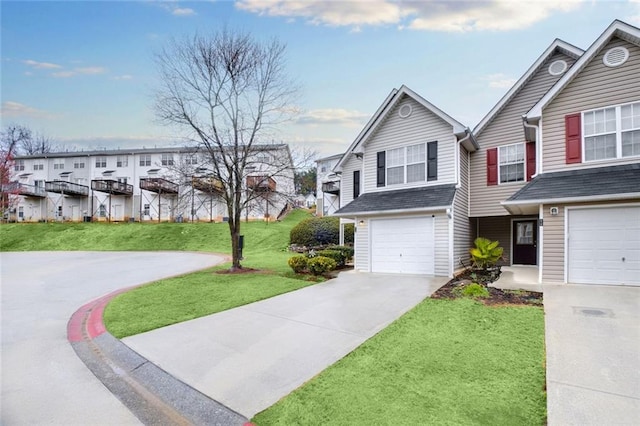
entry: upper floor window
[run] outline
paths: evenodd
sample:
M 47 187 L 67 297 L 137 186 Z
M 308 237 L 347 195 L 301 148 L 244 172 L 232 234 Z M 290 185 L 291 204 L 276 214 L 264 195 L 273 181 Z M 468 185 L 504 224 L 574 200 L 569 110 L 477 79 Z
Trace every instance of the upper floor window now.
M 74 161 L 74 169 L 81 169 L 85 168 L 85 164 L 84 161 L 81 161 L 78 160 Z
M 582 129 L 585 161 L 592 161 L 621 158 L 640 155 L 640 102 L 623 105 L 583 112 Z
M 525 180 L 525 147 L 524 143 L 518 143 L 516 144 L 508 145 L 499 147 L 499 151 L 498 155 L 499 159 L 499 183 L 516 182 L 520 182 Z
M 64 160 L 56 160 L 54 163 L 54 169 L 57 170 L 63 170 L 65 165 L 64 162 Z
M 140 156 L 139 166 L 151 166 L 151 155 L 149 154 L 144 154 Z
M 121 167 L 128 167 L 128 156 L 117 156 L 117 159 L 116 166 L 120 168 Z
M 44 170 L 44 164 L 42 163 L 34 163 L 33 166 L 33 170 L 36 171 L 40 170 Z
M 167 154 L 162 154 L 161 163 L 164 166 L 170 166 L 174 165 L 173 154 L 169 153 Z
M 198 164 L 198 160 L 197 155 L 193 154 L 195 155 L 187 155 L 185 159 L 185 164 L 190 165 L 196 165 Z
M 95 162 L 95 167 L 98 168 L 106 168 L 107 166 L 107 160 L 106 156 L 97 156 Z
M 15 160 L 14 167 L 14 171 L 24 171 L 25 169 L 25 164 L 24 160 Z
M 377 153 L 377 187 L 400 184 L 429 181 L 437 179 L 437 141 L 419 144 L 394 149 Z

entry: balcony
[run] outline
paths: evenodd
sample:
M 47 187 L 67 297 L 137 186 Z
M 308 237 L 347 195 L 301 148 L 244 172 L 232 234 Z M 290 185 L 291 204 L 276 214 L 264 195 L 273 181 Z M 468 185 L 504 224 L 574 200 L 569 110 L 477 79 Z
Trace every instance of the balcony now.
M 323 182 L 322 185 L 322 192 L 326 193 L 331 194 L 339 195 L 340 191 L 340 181 L 330 181 L 328 182 Z
M 69 182 L 65 181 L 53 180 L 55 181 L 45 181 L 45 190 L 48 192 L 59 193 L 64 195 L 73 196 L 77 196 L 84 197 L 89 195 L 89 187 L 87 186 Z
M 113 180 L 91 180 L 91 189 L 97 191 L 111 194 L 112 195 L 120 195 L 131 196 L 133 193 L 133 186 L 129 184 L 124 183 Z
M 247 188 L 255 192 L 263 192 L 265 193 L 270 192 L 274 192 L 276 189 L 276 183 L 274 179 L 270 177 L 264 176 L 247 176 Z
M 179 185 L 177 184 L 162 178 L 140 178 L 140 189 L 148 191 L 157 193 L 172 194 L 178 194 L 179 190 Z
M 202 192 L 213 194 L 219 194 L 224 192 L 223 184 L 219 179 L 212 177 L 192 177 L 192 184 L 193 188 Z
M 12 182 L 5 186 L 3 192 L 29 197 L 46 198 L 46 192 L 45 188 L 33 185 L 26 184 L 18 182 Z

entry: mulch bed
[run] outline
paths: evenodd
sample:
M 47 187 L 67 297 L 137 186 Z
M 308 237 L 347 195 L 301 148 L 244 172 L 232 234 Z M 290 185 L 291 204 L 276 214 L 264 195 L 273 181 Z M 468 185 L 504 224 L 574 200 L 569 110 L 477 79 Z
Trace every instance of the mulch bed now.
M 489 297 L 485 298 L 478 298 L 477 300 L 482 302 L 486 305 L 527 305 L 542 306 L 543 302 L 543 294 L 539 292 L 535 292 L 520 290 L 503 290 L 488 286 L 483 282 L 482 277 L 476 277 L 474 281 L 471 276 L 471 271 L 465 271 L 451 280 L 434 293 L 430 298 L 437 299 L 455 299 L 459 297 L 454 290 L 473 282 L 483 283 L 489 292 Z

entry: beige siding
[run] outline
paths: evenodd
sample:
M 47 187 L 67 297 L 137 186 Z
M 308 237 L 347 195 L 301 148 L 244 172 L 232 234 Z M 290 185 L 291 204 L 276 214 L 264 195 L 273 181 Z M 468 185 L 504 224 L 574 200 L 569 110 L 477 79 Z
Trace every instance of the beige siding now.
M 558 96 L 543 110 L 542 125 L 543 171 L 548 172 L 572 168 L 599 167 L 606 165 L 623 164 L 638 162 L 638 158 L 602 161 L 584 164 L 565 164 L 565 138 L 564 119 L 565 115 L 592 109 L 640 100 L 640 47 L 614 37 L 592 60 L 573 81 L 566 86 Z M 629 59 L 621 66 L 612 68 L 606 67 L 602 61 L 604 53 L 610 48 L 615 46 L 623 46 L 629 50 Z
M 435 248 L 434 271 L 436 276 L 450 276 L 450 266 L 449 243 L 449 223 L 450 221 L 445 213 L 434 214 L 435 228 Z
M 575 60 L 563 54 L 557 52 L 547 60 L 517 94 L 505 106 L 477 137 L 480 148 L 477 152 L 471 154 L 471 178 L 470 182 L 471 200 L 471 217 L 508 215 L 508 213 L 499 203 L 504 200 L 523 187 L 525 183 L 511 183 L 488 186 L 486 172 L 486 149 L 525 141 L 522 117 L 549 89 L 561 76 L 553 76 L 549 74 L 548 67 L 553 61 L 563 59 L 571 66 Z
M 370 268 L 369 263 L 369 246 L 370 242 L 369 233 L 369 228 L 370 224 L 368 219 L 363 219 L 363 226 L 358 223 L 363 218 L 355 218 L 355 231 L 354 240 L 355 244 L 354 265 L 354 269 L 361 271 L 368 272 Z
M 471 245 L 471 223 L 469 217 L 469 201 L 468 197 L 469 177 L 469 154 L 465 148 L 460 146 L 460 181 L 459 188 L 457 188 L 454 200 L 453 212 L 454 222 L 454 244 L 453 269 L 456 270 L 462 267 L 459 260 L 461 260 L 467 264 L 469 259 L 469 248 Z
M 405 96 L 387 116 L 367 142 L 364 155 L 364 192 L 371 192 L 441 184 L 455 182 L 454 156 L 454 149 L 456 144 L 452 126 L 447 123 L 429 111 L 411 98 Z M 377 158 L 377 152 L 432 141 L 438 141 L 438 181 L 420 182 L 408 184 L 388 186 L 378 188 L 376 176 Z M 408 118 L 399 118 L 398 109 L 405 104 L 411 104 L 413 111 Z
M 362 160 L 358 159 L 353 154 L 345 163 L 343 167 L 341 178 L 340 199 L 340 207 L 342 207 L 353 201 L 353 171 L 361 169 L 362 164 Z M 362 193 L 362 172 L 361 174 L 361 195 Z

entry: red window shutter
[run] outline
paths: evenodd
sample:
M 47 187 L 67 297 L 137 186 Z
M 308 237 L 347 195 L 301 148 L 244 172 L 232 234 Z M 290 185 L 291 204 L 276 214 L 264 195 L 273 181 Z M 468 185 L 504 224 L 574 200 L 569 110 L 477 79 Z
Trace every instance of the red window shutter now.
M 498 165 L 497 154 L 498 148 L 487 149 L 487 185 L 497 185 L 498 181 Z
M 581 155 L 581 114 L 578 113 L 565 116 L 566 160 L 566 164 L 581 163 L 582 156 Z
M 535 142 L 526 142 L 526 169 L 527 181 L 530 181 L 532 177 L 536 171 L 536 149 Z

